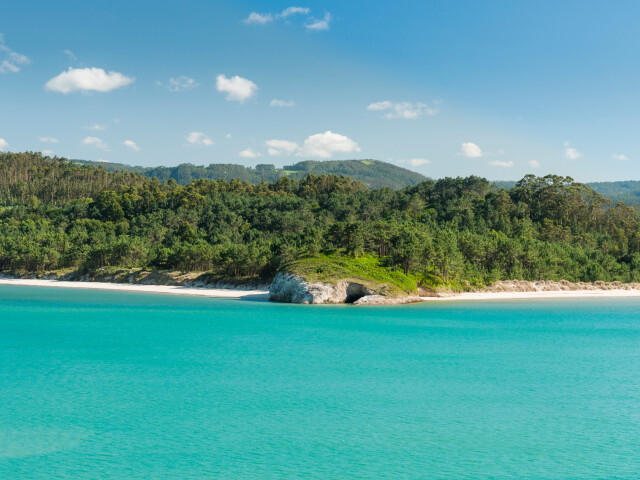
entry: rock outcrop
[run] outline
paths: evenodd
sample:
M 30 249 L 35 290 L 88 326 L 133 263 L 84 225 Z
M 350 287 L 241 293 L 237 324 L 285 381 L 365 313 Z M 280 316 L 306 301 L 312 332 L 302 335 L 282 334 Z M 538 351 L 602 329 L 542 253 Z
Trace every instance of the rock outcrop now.
M 357 303 L 357 301 L 368 296 L 373 296 L 383 298 L 387 298 L 382 296 L 363 285 L 354 281 L 344 280 L 340 281 L 335 284 L 331 284 L 318 282 L 308 282 L 298 275 L 286 272 L 279 272 L 275 277 L 269 289 L 269 297 L 270 301 L 304 304 L 326 304 Z
M 418 296 L 387 297 L 380 295 L 366 295 L 353 302 L 354 305 L 396 305 L 401 304 L 414 303 L 424 301 Z

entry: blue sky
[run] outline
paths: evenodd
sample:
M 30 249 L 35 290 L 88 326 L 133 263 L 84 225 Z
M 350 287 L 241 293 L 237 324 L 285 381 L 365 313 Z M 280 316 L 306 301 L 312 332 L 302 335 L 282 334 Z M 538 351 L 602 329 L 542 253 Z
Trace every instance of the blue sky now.
M 73 1 L 57 2 L 4 0 L 0 7 L 0 150 L 46 150 L 61 156 L 150 166 L 159 165 L 226 163 L 287 165 L 305 159 L 377 158 L 436 177 L 477 174 L 492 179 L 517 179 L 528 173 L 559 173 L 584 181 L 640 178 L 638 120 L 640 109 L 640 35 L 635 24 L 640 16 L 640 1 L 428 1 L 412 2 L 364 1 L 254 2 L 178 1 Z

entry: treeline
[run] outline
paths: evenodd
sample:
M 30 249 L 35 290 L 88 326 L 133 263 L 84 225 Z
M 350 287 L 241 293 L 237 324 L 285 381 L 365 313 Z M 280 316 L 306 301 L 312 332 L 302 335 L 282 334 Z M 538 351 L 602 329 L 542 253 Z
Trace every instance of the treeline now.
M 481 285 L 503 279 L 592 281 L 603 280 L 640 281 L 640 225 L 637 211 L 621 203 L 615 205 L 585 185 L 560 176 L 525 176 L 513 189 L 493 191 L 486 179 L 475 177 L 431 180 L 397 191 L 385 188 L 370 191 L 363 183 L 334 175 L 307 177 L 299 181 L 286 177 L 253 185 L 246 182 L 197 180 L 184 187 L 171 180 L 162 183 L 131 174 L 117 174 L 71 165 L 62 160 L 46 161 L 36 154 L 17 154 L 9 161 L 2 156 L 0 190 L 4 207 L 0 210 L 0 270 L 35 272 L 62 269 L 94 269 L 106 266 L 140 267 L 210 272 L 221 277 L 271 277 L 279 268 L 298 258 L 319 253 L 357 257 L 377 256 L 386 267 L 415 275 L 422 285 Z M 15 183 L 26 183 L 16 191 Z
M 73 163 L 63 158 L 53 158 L 45 157 L 39 153 L 27 152 L 23 153 L 0 153 L 0 205 L 22 205 L 35 202 L 49 202 L 55 205 L 73 200 L 85 198 L 94 198 L 100 191 L 117 189 L 134 185 L 142 185 L 147 179 L 137 174 L 129 172 L 108 172 L 101 168 Z
M 174 167 L 141 167 L 115 163 L 104 163 L 74 160 L 74 162 L 91 166 L 101 167 L 108 171 L 133 172 L 149 178 L 156 178 L 163 182 L 173 178 L 178 184 L 186 185 L 198 179 L 215 180 L 223 179 L 230 181 L 234 179 L 251 183 L 274 182 L 283 177 L 287 177 L 298 181 L 310 174 L 348 176 L 365 184 L 370 188 L 380 188 L 385 187 L 400 189 L 410 185 L 415 185 L 427 179 L 422 174 L 387 163 L 375 160 L 365 160 L 303 161 L 280 169 L 271 164 L 260 164 L 253 168 L 235 164 L 211 164 L 207 166 L 200 166 L 184 163 Z

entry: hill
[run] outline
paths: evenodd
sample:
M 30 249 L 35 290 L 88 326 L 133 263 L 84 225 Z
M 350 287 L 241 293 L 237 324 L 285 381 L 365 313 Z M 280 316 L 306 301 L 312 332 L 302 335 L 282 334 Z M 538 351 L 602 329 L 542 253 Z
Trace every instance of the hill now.
M 620 202 L 636 206 L 640 205 L 640 181 L 614 181 L 610 182 L 595 182 L 587 183 L 586 185 L 613 202 L 614 204 Z M 513 181 L 495 181 L 492 182 L 496 189 L 504 189 L 508 190 L 514 188 L 517 182 Z
M 416 172 L 388 163 L 376 160 L 302 161 L 280 169 L 271 164 L 260 164 L 253 168 L 235 164 L 211 164 L 207 166 L 198 166 L 186 163 L 173 167 L 148 167 L 132 166 L 119 163 L 97 162 L 73 159 L 72 162 L 103 168 L 107 171 L 132 172 L 151 178 L 157 178 L 162 181 L 166 181 L 172 178 L 180 185 L 186 185 L 197 179 L 215 180 L 224 179 L 228 181 L 234 179 L 253 184 L 257 184 L 263 181 L 274 182 L 283 177 L 287 177 L 299 181 L 310 174 L 319 175 L 335 175 L 348 177 L 361 182 L 371 189 L 387 187 L 397 190 L 409 186 L 413 186 L 427 179 L 426 177 Z

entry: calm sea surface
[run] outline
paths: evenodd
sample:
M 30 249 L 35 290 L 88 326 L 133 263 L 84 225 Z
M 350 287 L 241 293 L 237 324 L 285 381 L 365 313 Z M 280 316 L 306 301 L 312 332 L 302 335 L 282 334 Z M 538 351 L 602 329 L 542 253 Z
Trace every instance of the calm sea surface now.
M 469 478 L 560 479 L 640 478 L 640 299 L 600 299 L 447 303 L 395 307 L 299 306 L 249 301 L 29 287 L 0 286 L 0 479 L 165 479 L 441 479 Z

